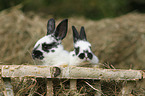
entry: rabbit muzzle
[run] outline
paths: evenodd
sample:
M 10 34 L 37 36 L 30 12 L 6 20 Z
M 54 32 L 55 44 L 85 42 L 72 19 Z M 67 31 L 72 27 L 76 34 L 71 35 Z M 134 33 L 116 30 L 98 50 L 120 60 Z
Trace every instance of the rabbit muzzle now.
M 92 53 L 88 52 L 83 52 L 85 53 L 81 53 L 77 56 L 81 59 L 84 59 L 86 61 L 91 60 L 93 57 Z

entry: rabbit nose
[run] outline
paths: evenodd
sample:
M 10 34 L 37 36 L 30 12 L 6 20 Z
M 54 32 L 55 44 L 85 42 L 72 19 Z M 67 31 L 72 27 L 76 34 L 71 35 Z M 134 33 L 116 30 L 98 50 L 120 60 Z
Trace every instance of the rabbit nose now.
M 32 54 L 32 58 L 35 59 L 36 58 L 42 60 L 44 57 L 42 52 L 38 50 L 33 50 Z

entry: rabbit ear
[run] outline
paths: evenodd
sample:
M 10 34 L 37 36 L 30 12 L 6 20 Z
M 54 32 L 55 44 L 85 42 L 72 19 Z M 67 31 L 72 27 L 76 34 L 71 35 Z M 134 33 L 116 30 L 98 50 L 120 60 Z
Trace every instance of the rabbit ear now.
M 68 19 L 64 19 L 64 20 L 60 22 L 55 31 L 54 36 L 59 39 L 61 40 L 64 39 L 67 33 L 68 23 Z
M 48 20 L 47 27 L 47 35 L 49 35 L 53 33 L 55 28 L 55 21 L 52 17 L 52 19 Z
M 73 34 L 73 39 L 74 43 L 78 40 L 80 40 L 80 37 L 78 32 L 74 26 L 72 26 Z
M 83 40 L 87 41 L 85 30 L 83 26 L 82 25 L 80 32 L 80 36 L 81 40 Z

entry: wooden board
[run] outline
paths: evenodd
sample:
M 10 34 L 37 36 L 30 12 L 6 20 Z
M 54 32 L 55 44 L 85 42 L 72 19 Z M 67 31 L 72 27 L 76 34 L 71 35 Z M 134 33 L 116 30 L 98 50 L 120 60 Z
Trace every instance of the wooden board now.
M 76 67 L 60 67 L 61 71 L 60 75 L 54 77 L 55 72 L 54 71 L 55 68 L 52 66 L 47 66 L 29 65 L 0 65 L 2 69 L 2 70 L 1 74 L 3 78 L 10 77 L 28 77 L 45 78 L 59 78 L 76 79 L 88 79 L 105 80 L 136 80 L 144 78 L 143 76 L 144 72 L 140 70 L 130 70 L 112 69 L 104 69 L 94 68 Z

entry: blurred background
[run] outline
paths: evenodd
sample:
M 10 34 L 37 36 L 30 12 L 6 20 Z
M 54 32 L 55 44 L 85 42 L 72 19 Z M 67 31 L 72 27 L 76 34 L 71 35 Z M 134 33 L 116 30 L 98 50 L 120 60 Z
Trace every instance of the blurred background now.
M 95 20 L 108 17 L 114 17 L 119 16 L 125 14 L 129 12 L 140 12 L 144 13 L 145 11 L 145 1 L 143 0 L 36 0 L 38 1 L 30 0 L 0 0 L 0 10 L 6 9 L 16 5 L 18 4 L 22 4 L 23 6 L 21 10 L 24 12 L 28 12 L 32 11 L 36 13 L 38 13 L 45 16 L 47 15 L 51 15 L 54 17 L 63 17 L 67 18 L 73 16 L 82 16 L 91 19 L 95 19 Z
M 38 14 L 40 14 L 44 16 L 51 15 L 54 17 L 62 17 L 67 18 L 73 16 L 82 16 L 89 19 L 93 19 L 96 20 L 108 17 L 112 18 L 118 16 L 131 12 L 139 12 L 144 13 L 145 11 L 145 0 L 36 0 L 38 1 L 30 0 L 0 0 L 0 11 L 5 9 L 9 8 L 18 4 L 22 4 L 23 5 L 21 9 L 24 12 L 28 12 L 32 11 Z
M 42 37 L 46 34 L 46 26 L 48 19 L 53 18 L 57 19 L 56 20 L 57 25 L 62 19 L 67 18 L 69 19 L 68 33 L 66 37 L 63 41 L 64 48 L 69 51 L 73 50 L 72 33 L 71 26 L 75 25 L 78 30 L 79 30 L 81 26 L 85 27 L 88 40 L 92 45 L 92 49 L 95 54 L 99 57 L 100 61 L 103 65 L 103 67 L 107 68 L 111 68 L 112 64 L 115 68 L 136 69 L 145 69 L 145 26 L 145 0 L 36 0 L 38 1 L 30 0 L 0 0 L 0 46 L 1 50 L 0 59 L 0 64 L 35 64 L 32 59 L 31 54 L 34 44 Z

